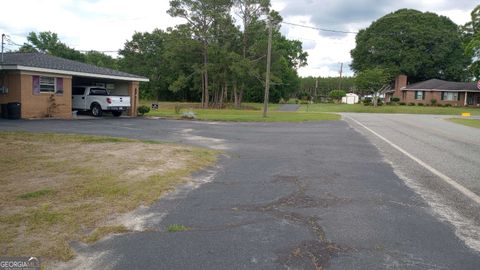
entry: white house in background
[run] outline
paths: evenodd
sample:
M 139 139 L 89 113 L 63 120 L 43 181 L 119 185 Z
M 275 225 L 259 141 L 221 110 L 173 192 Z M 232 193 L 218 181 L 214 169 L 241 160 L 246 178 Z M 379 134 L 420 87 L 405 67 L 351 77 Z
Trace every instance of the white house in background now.
M 342 103 L 349 104 L 355 104 L 359 102 L 359 96 L 353 93 L 347 93 L 345 97 L 342 97 Z

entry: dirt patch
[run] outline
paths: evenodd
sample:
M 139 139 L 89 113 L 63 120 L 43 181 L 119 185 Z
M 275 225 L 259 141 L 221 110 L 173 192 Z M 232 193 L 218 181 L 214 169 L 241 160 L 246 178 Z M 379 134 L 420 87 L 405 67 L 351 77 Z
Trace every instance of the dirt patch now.
M 0 195 L 0 254 L 11 256 L 31 254 L 42 257 L 44 261 L 60 260 L 65 261 L 75 257 L 69 246 L 70 241 L 86 239 L 95 241 L 107 234 L 128 231 L 119 224 L 112 224 L 111 220 L 142 205 L 150 205 L 168 191 L 172 190 L 179 184 L 189 180 L 191 173 L 214 163 L 216 159 L 217 152 L 200 148 L 116 138 L 76 135 L 17 133 L 0 133 L 0 169 L 2 173 Z

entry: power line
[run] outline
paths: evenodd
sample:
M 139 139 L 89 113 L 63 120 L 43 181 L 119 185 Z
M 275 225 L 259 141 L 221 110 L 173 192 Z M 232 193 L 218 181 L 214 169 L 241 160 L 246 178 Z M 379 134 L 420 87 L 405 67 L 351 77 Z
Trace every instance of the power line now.
M 340 33 L 349 34 L 358 34 L 358 32 L 350 31 L 346 31 L 329 29 L 316 27 L 304 25 L 288 22 L 281 22 L 281 24 L 291 25 L 294 26 L 306 28 L 313 29 L 326 32 Z
M 6 37 L 6 41 L 10 44 L 9 45 L 19 46 L 17 47 L 22 47 L 23 45 L 18 44 L 11 40 L 10 36 L 7 35 Z
M 7 35 L 5 40 L 9 43 L 7 44 L 10 45 L 20 47 L 24 46 L 26 44 L 27 44 L 37 49 L 38 49 L 37 47 L 29 43 L 26 43 L 23 45 L 17 43 L 11 40 L 11 38 Z M 118 53 L 119 50 L 79 50 L 73 49 L 80 52 L 90 52 L 95 51 L 93 52 L 110 53 Z
M 117 53 L 120 51 L 118 50 L 77 50 L 75 51 L 84 52 L 93 52 L 91 51 L 95 52 L 108 53 Z
M 348 34 L 358 34 L 358 32 L 352 31 L 346 31 L 330 29 L 311 26 L 294 23 L 282 21 L 281 24 L 289 25 L 293 26 L 306 28 L 313 29 L 325 32 L 339 33 Z M 86 52 L 91 52 L 91 51 L 103 53 L 117 53 L 120 51 L 118 50 L 74 50 L 85 53 Z M 16 47 L 21 47 L 24 45 L 21 45 L 11 40 L 9 36 L 7 35 L 6 41 L 10 43 L 9 45 L 18 46 Z M 34 45 L 27 43 L 26 44 L 30 45 L 35 48 L 36 48 Z M 265 20 L 260 20 L 263 21 Z

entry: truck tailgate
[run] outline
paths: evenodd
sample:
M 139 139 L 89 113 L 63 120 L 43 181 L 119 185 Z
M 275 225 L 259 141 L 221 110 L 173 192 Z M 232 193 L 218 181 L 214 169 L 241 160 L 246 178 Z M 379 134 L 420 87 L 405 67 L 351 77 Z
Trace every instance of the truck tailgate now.
M 130 97 L 128 96 L 109 96 L 109 97 L 111 101 L 108 105 L 110 107 L 130 107 Z

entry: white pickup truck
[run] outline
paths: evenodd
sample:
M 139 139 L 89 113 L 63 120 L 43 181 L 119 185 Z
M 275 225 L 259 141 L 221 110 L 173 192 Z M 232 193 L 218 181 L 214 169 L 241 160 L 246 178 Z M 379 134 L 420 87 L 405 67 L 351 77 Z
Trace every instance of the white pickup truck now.
M 96 117 L 102 116 L 103 112 L 110 112 L 117 117 L 121 115 L 123 111 L 125 111 L 129 109 L 131 105 L 129 96 L 111 96 L 107 89 L 102 87 L 94 86 L 72 86 L 72 108 L 75 110 L 87 111 L 91 111 L 92 115 Z

